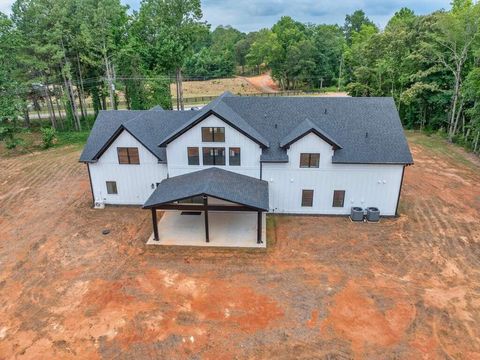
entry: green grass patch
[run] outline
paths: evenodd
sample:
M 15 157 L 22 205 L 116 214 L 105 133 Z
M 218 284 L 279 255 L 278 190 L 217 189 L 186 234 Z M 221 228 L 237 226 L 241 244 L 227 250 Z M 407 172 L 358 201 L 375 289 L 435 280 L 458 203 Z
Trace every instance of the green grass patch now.
M 0 156 L 7 156 L 5 157 L 16 156 L 31 153 L 35 151 L 42 151 L 46 150 L 43 142 L 40 128 L 33 128 L 35 129 L 21 131 L 17 136 L 20 142 L 14 149 L 8 149 L 4 141 L 0 142 Z M 80 148 L 84 146 L 90 133 L 90 129 L 79 132 L 73 131 L 59 131 L 55 132 L 55 138 L 51 147 L 56 148 L 64 146 L 76 146 Z
M 75 131 L 57 132 L 56 137 L 57 135 L 57 141 L 55 145 L 55 146 L 76 145 L 83 145 L 85 144 L 90 133 L 90 130 L 83 130 L 79 132 Z

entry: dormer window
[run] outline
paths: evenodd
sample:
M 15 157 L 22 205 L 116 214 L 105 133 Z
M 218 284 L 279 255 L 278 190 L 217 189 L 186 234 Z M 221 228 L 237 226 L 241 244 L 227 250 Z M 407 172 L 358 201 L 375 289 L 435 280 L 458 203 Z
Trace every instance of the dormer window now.
M 202 142 L 225 142 L 225 128 L 223 127 L 202 127 Z
M 319 168 L 320 154 L 318 153 L 301 153 L 300 156 L 300 168 Z

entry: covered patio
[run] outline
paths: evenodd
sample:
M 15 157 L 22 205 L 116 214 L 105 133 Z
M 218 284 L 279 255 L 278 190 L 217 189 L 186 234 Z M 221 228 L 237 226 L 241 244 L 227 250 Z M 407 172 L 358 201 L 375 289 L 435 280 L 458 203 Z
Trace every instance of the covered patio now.
M 158 222 L 158 228 L 160 241 L 155 241 L 153 233 L 146 244 L 153 245 L 205 246 L 238 247 L 266 248 L 266 239 L 265 213 L 262 214 L 262 243 L 257 243 L 257 214 L 245 212 L 241 213 L 231 212 L 209 212 L 209 242 L 205 242 L 204 223 L 204 212 L 197 215 L 183 215 L 178 211 L 165 211 Z
M 268 182 L 217 168 L 211 168 L 166 179 L 162 181 L 142 208 L 151 210 L 153 233 L 147 243 L 162 245 L 219 246 L 236 247 L 265 247 L 266 237 L 264 212 L 268 211 Z M 157 214 L 157 210 L 164 210 L 163 215 L 159 222 Z

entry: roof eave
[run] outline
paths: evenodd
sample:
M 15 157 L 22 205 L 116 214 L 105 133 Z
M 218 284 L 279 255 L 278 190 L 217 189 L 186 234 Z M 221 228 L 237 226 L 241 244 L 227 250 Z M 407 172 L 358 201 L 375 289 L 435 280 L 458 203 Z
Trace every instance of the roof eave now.
M 206 196 L 229 202 L 234 203 L 241 206 L 245 206 L 249 208 L 252 208 L 252 211 L 256 210 L 257 211 L 269 211 L 268 207 L 265 208 L 251 205 L 239 202 L 235 202 L 235 201 L 220 197 L 216 195 L 211 194 L 207 192 L 197 193 L 199 194 L 190 195 L 187 197 L 180 198 L 165 202 L 147 205 L 143 205 L 141 209 L 153 209 L 159 206 L 170 204 L 170 203 L 183 200 L 194 197 L 201 196 Z M 203 205 L 199 205 L 199 209 L 200 209 L 204 206 Z

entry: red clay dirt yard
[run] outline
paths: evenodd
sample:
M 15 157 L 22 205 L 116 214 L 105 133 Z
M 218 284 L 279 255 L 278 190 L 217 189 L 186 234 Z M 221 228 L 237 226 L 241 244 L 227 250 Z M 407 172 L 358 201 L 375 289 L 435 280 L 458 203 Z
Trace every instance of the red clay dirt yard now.
M 108 207 L 103 210 L 92 210 L 88 178 L 84 165 L 78 162 L 79 148 L 69 147 L 0 160 L 0 359 L 253 359 L 311 359 L 480 359 L 480 163 L 462 151 L 438 139 L 411 133 L 409 139 L 416 164 L 406 170 L 399 218 L 382 220 L 379 224 L 356 224 L 343 217 L 271 216 L 268 221 L 268 247 L 267 251 L 146 246 L 145 241 L 151 233 L 150 213 L 137 208 Z M 109 235 L 101 235 L 104 229 L 110 229 Z

